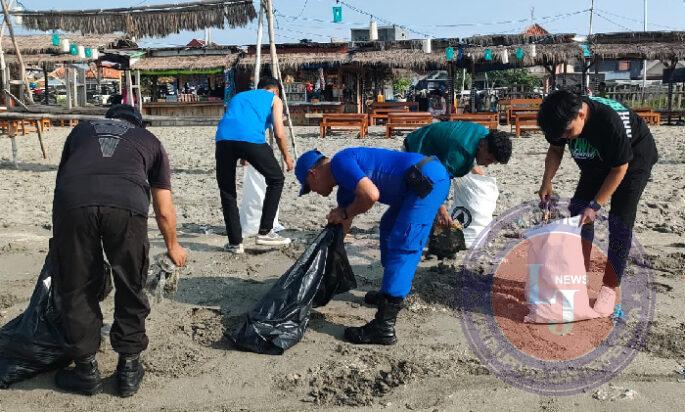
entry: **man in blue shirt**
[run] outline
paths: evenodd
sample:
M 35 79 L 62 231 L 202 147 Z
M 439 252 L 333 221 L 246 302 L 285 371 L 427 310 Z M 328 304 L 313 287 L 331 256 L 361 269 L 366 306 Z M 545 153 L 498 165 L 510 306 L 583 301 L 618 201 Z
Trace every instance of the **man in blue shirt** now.
M 279 84 L 276 79 L 268 78 L 260 80 L 257 90 L 242 92 L 232 98 L 226 113 L 218 125 L 216 135 L 216 148 L 217 180 L 220 191 L 222 207 L 229 241 L 225 248 L 229 252 L 239 254 L 244 252 L 242 230 L 237 203 L 236 180 L 236 169 L 238 160 L 247 161 L 264 177 L 267 185 L 256 243 L 260 245 L 277 246 L 290 244 L 290 239 L 282 237 L 273 231 L 273 225 L 278 208 L 284 183 L 284 175 L 275 157 L 271 146 L 266 143 L 266 130 L 272 127 L 279 148 L 282 154 L 288 171 L 293 171 L 293 161 L 287 149 L 287 139 L 283 124 L 283 104 L 279 96 Z
M 380 238 L 381 260 L 384 270 L 381 292 L 377 303 L 378 309 L 374 320 L 361 327 L 350 327 L 345 330 L 345 338 L 354 343 L 394 344 L 396 340 L 394 325 L 403 301 L 409 292 L 416 268 L 419 262 L 438 208 L 446 199 L 449 192 L 450 178 L 446 169 L 437 159 L 419 154 L 371 148 L 349 148 L 338 152 L 331 160 L 315 149 L 299 157 L 295 170 L 296 176 L 302 186 L 301 195 L 312 191 L 328 197 L 337 185 L 338 207 L 329 212 L 328 221 L 332 224 L 342 224 L 347 233 L 355 216 L 367 212 L 377 201 L 390 206 L 380 221 Z

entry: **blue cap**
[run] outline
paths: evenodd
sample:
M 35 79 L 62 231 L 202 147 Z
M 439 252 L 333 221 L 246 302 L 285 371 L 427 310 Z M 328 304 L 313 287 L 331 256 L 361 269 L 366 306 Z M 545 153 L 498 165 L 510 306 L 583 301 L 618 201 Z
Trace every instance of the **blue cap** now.
M 309 193 L 310 190 L 306 182 L 306 178 L 309 170 L 313 168 L 319 160 L 326 156 L 316 149 L 305 152 L 298 159 L 295 168 L 295 173 L 296 177 L 302 186 L 300 193 L 300 196 Z

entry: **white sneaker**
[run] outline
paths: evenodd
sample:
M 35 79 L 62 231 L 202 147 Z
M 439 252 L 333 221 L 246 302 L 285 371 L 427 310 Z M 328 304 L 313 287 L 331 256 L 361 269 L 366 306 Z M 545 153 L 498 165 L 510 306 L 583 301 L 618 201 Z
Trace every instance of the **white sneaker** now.
M 277 232 L 272 231 L 265 235 L 257 235 L 256 240 L 256 245 L 271 246 L 285 246 L 291 244 L 291 240 L 292 239 L 280 236 Z
M 613 314 L 615 303 L 616 297 L 616 293 L 613 288 L 602 286 L 596 300 L 594 305 L 593 310 L 602 317 L 607 317 Z
M 224 246 L 223 250 L 227 252 L 233 254 L 243 254 L 244 252 L 244 247 L 242 243 L 241 243 L 237 245 L 232 245 L 228 243 Z

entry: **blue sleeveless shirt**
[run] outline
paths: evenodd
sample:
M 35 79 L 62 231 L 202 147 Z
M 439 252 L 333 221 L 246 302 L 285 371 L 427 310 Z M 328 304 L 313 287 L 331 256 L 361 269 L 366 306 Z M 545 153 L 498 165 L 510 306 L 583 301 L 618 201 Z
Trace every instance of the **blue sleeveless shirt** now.
M 229 106 L 224 116 L 218 125 L 216 135 L 216 142 L 226 140 L 262 144 L 266 143 L 265 133 L 266 129 L 272 127 L 272 109 L 275 93 L 266 90 L 258 89 L 239 93 L 231 99 Z

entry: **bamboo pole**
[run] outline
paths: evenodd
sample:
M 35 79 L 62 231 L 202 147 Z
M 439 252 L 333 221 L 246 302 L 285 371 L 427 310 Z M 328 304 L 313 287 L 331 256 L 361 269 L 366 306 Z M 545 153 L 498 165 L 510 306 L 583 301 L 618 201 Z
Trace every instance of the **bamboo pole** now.
M 296 160 L 298 156 L 294 130 L 288 104 L 287 96 L 284 89 L 277 56 L 276 49 L 273 12 L 272 0 L 266 0 L 268 26 L 270 46 L 270 50 L 272 74 L 278 81 L 282 91 L 283 91 L 282 98 L 286 113 L 290 135 L 291 145 L 293 149 L 293 155 Z
M 254 89 L 257 89 L 260 77 L 261 65 L 261 53 L 263 33 L 264 5 L 260 2 L 260 7 L 259 14 L 256 50 L 256 62 L 254 72 Z
M 33 99 L 30 87 L 26 73 L 26 69 L 22 55 L 17 43 L 16 38 L 13 27 L 8 10 L 8 6 L 5 0 L 0 0 L 3 10 L 5 22 L 9 31 L 20 67 L 21 79 L 26 89 L 26 95 L 29 102 L 33 103 Z

